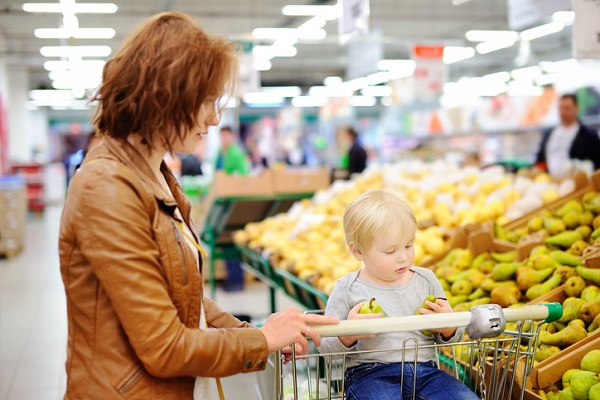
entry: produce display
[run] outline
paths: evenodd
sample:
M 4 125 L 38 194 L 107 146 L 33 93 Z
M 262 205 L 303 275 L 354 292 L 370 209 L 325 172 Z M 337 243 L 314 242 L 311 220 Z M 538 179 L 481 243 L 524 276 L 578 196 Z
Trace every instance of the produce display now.
M 276 263 L 278 267 L 288 270 L 325 293 L 330 293 L 337 279 L 358 269 L 360 265 L 348 251 L 343 231 L 342 218 L 346 206 L 355 198 L 365 191 L 384 187 L 400 192 L 406 199 L 415 213 L 419 226 L 415 241 L 415 265 L 428 265 L 449 251 L 451 234 L 455 228 L 488 221 L 495 221 L 499 226 L 524 215 L 575 190 L 575 183 L 571 178 L 559 183 L 552 182 L 547 174 L 541 174 L 533 178 L 506 173 L 502 167 L 493 167 L 482 170 L 472 167 L 460 168 L 452 164 L 440 162 L 428 163 L 411 161 L 402 163 L 371 168 L 352 181 L 336 182 L 328 189 L 317 193 L 312 199 L 299 202 L 286 214 L 281 214 L 258 223 L 249 224 L 234 236 L 235 242 L 261 252 Z M 507 232 L 506 239 L 516 242 L 522 234 Z

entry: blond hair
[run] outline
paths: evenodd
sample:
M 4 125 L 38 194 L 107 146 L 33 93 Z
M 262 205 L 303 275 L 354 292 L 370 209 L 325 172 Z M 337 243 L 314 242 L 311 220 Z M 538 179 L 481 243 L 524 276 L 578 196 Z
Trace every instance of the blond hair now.
M 373 238 L 377 232 L 389 232 L 392 228 L 404 233 L 407 229 L 416 230 L 416 219 L 413 212 L 409 206 L 398 193 L 388 190 L 374 190 L 365 193 L 353 200 L 348 206 L 345 211 L 343 221 L 345 235 L 348 245 L 352 242 L 361 251 L 369 251 L 372 245 Z

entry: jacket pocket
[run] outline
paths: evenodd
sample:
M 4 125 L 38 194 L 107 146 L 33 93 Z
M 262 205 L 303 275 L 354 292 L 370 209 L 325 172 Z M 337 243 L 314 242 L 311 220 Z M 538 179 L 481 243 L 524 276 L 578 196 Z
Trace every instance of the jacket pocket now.
M 133 385 L 141 376 L 144 370 L 142 366 L 141 366 L 133 372 L 130 376 L 125 379 L 124 383 L 120 385 L 118 389 L 118 393 L 121 394 L 125 393 L 127 389 Z
M 183 285 L 186 285 L 188 280 L 188 273 L 187 269 L 185 252 L 183 246 L 188 246 L 184 242 L 185 238 L 175 222 L 173 224 L 174 232 L 179 248 L 182 262 L 183 274 Z

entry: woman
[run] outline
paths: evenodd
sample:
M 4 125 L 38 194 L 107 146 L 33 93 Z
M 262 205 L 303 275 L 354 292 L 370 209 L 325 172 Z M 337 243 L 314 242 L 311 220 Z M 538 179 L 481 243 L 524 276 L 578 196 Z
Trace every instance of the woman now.
M 264 369 L 267 354 L 295 341 L 306 351 L 308 336 L 317 343 L 321 340 L 308 325 L 318 323 L 336 323 L 338 319 L 304 315 L 292 309 L 272 315 L 259 330 L 220 310 L 213 301 L 203 296 L 202 265 L 195 228 L 190 218 L 190 206 L 175 178 L 163 161 L 166 152 L 190 153 L 219 120 L 215 105 L 236 73 L 236 55 L 230 42 L 204 33 L 190 17 L 177 13 L 164 13 L 151 18 L 134 33 L 104 68 L 103 83 L 96 96 L 99 106 L 94 125 L 104 137 L 104 141 L 90 152 L 71 182 L 61 221 L 60 236 L 60 264 L 66 292 L 69 322 L 66 399 L 177 399 L 208 398 L 207 379 L 198 377 L 217 377 Z

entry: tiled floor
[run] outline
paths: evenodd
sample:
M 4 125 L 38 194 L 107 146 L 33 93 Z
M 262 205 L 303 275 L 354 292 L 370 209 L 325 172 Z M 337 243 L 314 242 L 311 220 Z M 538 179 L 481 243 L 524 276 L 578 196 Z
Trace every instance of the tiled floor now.
M 57 243 L 61 207 L 52 207 L 47 209 L 42 218 L 31 218 L 28 222 L 26 232 L 26 247 L 23 253 L 12 259 L 0 259 L 0 400 L 55 400 L 63 398 L 65 385 L 64 361 L 66 357 L 66 338 L 67 330 L 65 297 L 59 270 Z M 249 285 L 244 291 L 232 293 L 217 291 L 217 301 L 226 311 L 261 317 L 268 315 L 269 310 L 268 289 L 260 282 Z M 257 377 L 251 373 L 223 379 L 226 399 L 259 400 L 255 387 Z M 279 292 L 277 299 L 279 308 L 297 306 L 294 302 Z

